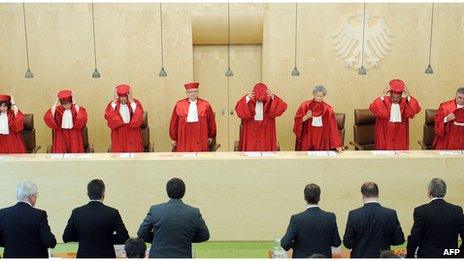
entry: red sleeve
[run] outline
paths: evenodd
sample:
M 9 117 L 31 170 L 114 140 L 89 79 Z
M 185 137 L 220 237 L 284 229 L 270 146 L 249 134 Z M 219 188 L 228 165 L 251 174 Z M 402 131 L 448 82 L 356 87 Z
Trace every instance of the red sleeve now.
M 442 138 L 445 136 L 445 126 L 444 119 L 447 115 L 447 111 L 444 105 L 445 104 L 441 104 L 437 112 L 434 117 L 435 125 L 435 135 L 436 135 Z
M 129 125 L 131 128 L 140 128 L 142 124 L 143 112 L 144 112 L 143 108 L 141 104 L 138 100 L 135 100 L 135 101 L 137 105 L 136 109 L 133 113 L 133 114 L 131 118 L 131 122 L 130 120 Z
M 18 110 L 17 114 L 15 116 L 13 111 L 14 118 L 13 119 L 13 123 L 10 127 L 11 130 L 15 132 L 19 132 L 23 131 L 24 127 L 24 116 L 22 112 Z
M 335 149 L 340 147 L 342 146 L 341 141 L 340 133 L 338 127 L 338 125 L 336 121 L 335 115 L 332 110 L 330 113 L 330 120 L 329 118 L 330 124 L 330 135 L 329 144 L 331 149 Z
M 390 113 L 387 109 L 383 99 L 382 101 L 382 99 L 380 97 L 376 99 L 370 104 L 369 110 L 377 117 L 380 118 L 389 119 L 390 117 Z
M 286 111 L 287 107 L 287 103 L 284 102 L 281 98 L 276 95 L 274 95 L 274 96 L 272 99 L 271 107 L 269 111 L 269 117 L 274 118 L 280 116 Z
M 410 101 L 408 102 L 407 100 L 407 102 L 404 113 L 406 118 L 412 118 L 421 111 L 421 108 L 418 102 L 414 97 L 410 96 Z
M 107 124 L 110 129 L 114 129 L 124 125 L 124 123 L 121 117 L 118 112 L 114 109 L 112 107 L 110 102 L 107 107 L 105 111 L 105 119 L 107 120 Z
M 48 109 L 44 116 L 44 120 L 47 126 L 52 129 L 55 130 L 62 129 L 60 128 L 62 127 L 57 124 L 55 119 L 51 111 L 51 109 Z
M 207 111 L 208 129 L 208 136 L 209 138 L 213 138 L 216 137 L 216 127 L 215 116 L 213 111 L 210 105 L 208 105 Z
M 77 130 L 81 130 L 87 123 L 87 113 L 84 107 L 79 107 L 79 111 L 78 111 L 73 123 L 73 129 Z
M 173 110 L 170 122 L 169 133 L 172 140 L 177 141 L 178 127 L 178 116 L 176 111 L 177 105 L 177 103 Z
M 235 107 L 235 111 L 237 112 L 238 117 L 244 120 L 249 120 L 253 119 L 254 115 L 251 109 L 250 108 L 249 103 L 246 102 L 246 99 L 247 95 L 245 95 L 238 101 Z
M 293 131 L 297 138 L 298 139 L 300 139 L 302 133 L 303 125 L 303 118 L 307 112 L 305 108 L 304 104 L 301 104 L 296 113 L 294 118 L 294 122 Z

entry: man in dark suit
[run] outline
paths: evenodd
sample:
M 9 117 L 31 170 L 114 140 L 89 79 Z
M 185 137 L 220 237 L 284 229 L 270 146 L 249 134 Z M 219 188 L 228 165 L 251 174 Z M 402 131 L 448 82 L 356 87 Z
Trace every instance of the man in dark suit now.
M 429 203 L 415 208 L 413 216 L 414 222 L 411 232 L 411 234 L 408 238 L 407 251 L 407 257 L 412 258 L 417 254 L 417 258 L 444 258 L 448 257 L 455 258 L 460 256 L 463 257 L 464 249 L 464 244 L 461 243 L 460 251 L 456 251 L 458 248 L 458 237 L 460 234 L 461 240 L 464 240 L 464 220 L 463 209 L 459 206 L 448 203 L 444 200 L 446 192 L 446 184 L 442 179 L 433 178 L 428 185 L 428 191 Z
M 37 186 L 31 182 L 28 181 L 18 184 L 16 191 L 17 204 L 11 207 L 0 210 L 0 246 L 5 248 L 3 258 L 48 258 L 48 253 L 47 248 L 54 248 L 57 244 L 55 237 L 52 233 L 48 224 L 47 215 L 45 211 L 34 208 L 37 200 L 38 192 Z
M 402 230 L 395 210 L 383 207 L 378 203 L 379 191 L 378 186 L 372 182 L 367 182 L 362 185 L 361 189 L 364 205 L 363 207 L 350 211 L 349 213 L 343 242 L 346 248 L 351 249 L 351 258 L 378 258 L 382 250 L 390 250 L 390 245 L 399 245 L 404 243 L 404 235 Z
M 185 193 L 185 183 L 180 179 L 174 178 L 169 180 L 166 186 L 167 193 L 170 199 L 168 202 L 151 207 L 146 217 L 141 224 L 137 234 L 141 238 L 146 242 L 152 243 L 149 256 L 151 258 L 192 258 L 192 242 L 204 242 L 208 240 L 210 236 L 209 231 L 198 209 L 185 204 L 181 200 Z
M 126 229 L 118 210 L 104 205 L 103 200 L 105 196 L 105 185 L 101 179 L 96 179 L 89 182 L 87 189 L 90 202 L 86 205 L 77 208 L 73 210 L 70 218 L 66 227 L 62 238 L 65 243 L 70 242 L 79 242 L 77 258 L 115 258 L 114 244 L 124 244 L 129 237 Z
M 306 186 L 304 190 L 304 197 L 309 207 L 303 212 L 292 216 L 285 235 L 281 240 L 281 246 L 288 251 L 291 247 L 293 250 L 292 258 L 306 258 L 311 256 L 314 254 L 321 254 L 326 257 L 332 257 L 331 247 L 337 247 L 341 245 L 341 240 L 338 231 L 335 214 L 321 210 L 318 206 L 320 199 L 321 190 L 318 185 L 311 183 Z

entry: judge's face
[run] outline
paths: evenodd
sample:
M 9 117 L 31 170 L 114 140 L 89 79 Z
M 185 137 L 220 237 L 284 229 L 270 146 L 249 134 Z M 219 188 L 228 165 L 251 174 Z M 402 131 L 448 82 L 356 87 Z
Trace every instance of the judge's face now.
M 62 105 L 64 109 L 70 109 L 72 104 L 70 101 L 65 101 L 61 102 L 61 104 Z
M 119 100 L 122 104 L 127 104 L 128 102 L 128 97 L 126 96 L 121 96 L 120 95 Z
M 5 113 L 8 111 L 8 107 L 7 103 L 4 103 L 4 102 L 0 104 L 0 112 Z
M 464 106 L 464 93 L 457 93 L 456 96 L 456 103 L 461 106 Z
M 390 92 L 390 96 L 392 101 L 392 103 L 399 103 L 400 100 L 402 95 L 401 93 L 394 93 Z
M 318 92 L 313 93 L 314 99 L 314 101 L 318 102 L 322 102 L 323 101 L 325 96 L 323 92 L 318 91 Z
M 186 91 L 187 96 L 191 101 L 195 101 L 198 97 L 199 92 L 198 89 L 191 89 Z

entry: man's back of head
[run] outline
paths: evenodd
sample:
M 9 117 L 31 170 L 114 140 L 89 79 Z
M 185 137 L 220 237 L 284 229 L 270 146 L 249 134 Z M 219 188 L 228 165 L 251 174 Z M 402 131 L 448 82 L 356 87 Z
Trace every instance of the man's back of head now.
M 186 188 L 185 184 L 181 179 L 177 178 L 173 178 L 167 182 L 166 186 L 166 190 L 169 198 L 174 199 L 182 199 L 185 193 Z
M 445 181 L 439 178 L 435 178 L 431 180 L 428 185 L 428 193 L 430 198 L 441 198 L 445 197 L 446 193 L 446 189 L 447 187 Z
M 105 186 L 104 182 L 100 179 L 94 179 L 89 182 L 87 186 L 87 194 L 90 200 L 102 200 L 104 199 L 105 191 Z
M 304 196 L 307 203 L 311 205 L 317 205 L 320 200 L 321 189 L 320 188 L 317 184 L 311 183 L 307 185 L 304 190 Z
M 372 182 L 365 182 L 361 187 L 361 192 L 362 194 L 364 199 L 369 199 L 378 198 L 379 196 L 379 189 L 376 183 Z
M 31 204 L 31 206 L 34 206 L 36 202 L 38 193 L 38 189 L 36 185 L 33 183 L 29 181 L 25 181 L 18 184 L 16 190 L 16 197 L 18 202 L 27 202 Z
M 138 238 L 130 238 L 126 241 L 124 249 L 126 253 L 126 257 L 129 258 L 145 258 L 146 248 L 147 250 L 145 242 L 142 239 Z

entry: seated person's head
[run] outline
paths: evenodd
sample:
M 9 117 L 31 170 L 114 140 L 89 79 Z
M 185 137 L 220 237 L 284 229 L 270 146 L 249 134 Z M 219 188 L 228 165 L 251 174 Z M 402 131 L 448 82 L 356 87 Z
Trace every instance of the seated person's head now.
M 142 239 L 138 238 L 129 238 L 126 242 L 124 248 L 126 253 L 126 257 L 129 258 L 143 258 L 145 257 L 145 253 L 147 248 L 145 243 Z
M 104 199 L 105 191 L 105 186 L 104 182 L 100 179 L 94 179 L 88 183 L 87 190 L 87 194 L 90 200 L 102 200 Z
M 181 179 L 177 178 L 173 178 L 167 182 L 166 189 L 169 198 L 174 199 L 182 199 L 185 193 L 185 184 Z
M 320 200 L 321 189 L 320 188 L 317 184 L 311 183 L 306 186 L 304 190 L 304 197 L 305 199 L 308 204 L 317 205 Z

